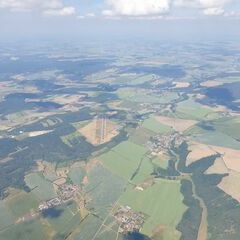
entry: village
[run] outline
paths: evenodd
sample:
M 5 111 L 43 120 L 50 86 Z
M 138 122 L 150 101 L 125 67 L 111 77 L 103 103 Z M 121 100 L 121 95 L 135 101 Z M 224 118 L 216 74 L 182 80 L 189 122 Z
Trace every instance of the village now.
M 144 214 L 139 212 L 135 212 L 128 206 L 121 206 L 114 215 L 115 218 L 120 226 L 119 229 L 119 233 L 138 232 L 142 227 L 144 223 L 145 216 Z
M 39 211 L 43 211 L 48 209 L 56 207 L 62 204 L 63 203 L 73 199 L 79 191 L 79 186 L 71 184 L 62 184 L 64 185 L 60 185 L 58 191 L 58 197 L 51 199 L 48 200 L 44 202 L 39 205 Z
M 146 145 L 149 150 L 150 150 L 152 156 L 153 155 L 157 155 L 160 153 L 168 151 L 168 149 L 172 147 L 172 146 L 176 147 L 180 146 L 183 142 L 184 141 L 184 137 L 180 134 L 177 132 L 173 132 L 175 133 L 160 135 L 162 134 L 157 135 L 153 137 L 148 141 Z

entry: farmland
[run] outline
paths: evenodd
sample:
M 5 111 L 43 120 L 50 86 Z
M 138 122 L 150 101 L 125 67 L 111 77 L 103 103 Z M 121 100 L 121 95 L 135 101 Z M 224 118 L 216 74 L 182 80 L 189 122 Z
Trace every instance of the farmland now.
M 120 199 L 121 204 L 130 206 L 136 211 L 143 212 L 149 216 L 146 221 L 141 231 L 149 236 L 152 236 L 155 230 L 160 226 L 162 226 L 164 230 L 161 237 L 164 239 L 179 239 L 179 234 L 174 230 L 176 226 L 181 219 L 182 215 L 186 208 L 182 202 L 183 198 L 180 193 L 180 183 L 176 182 L 170 182 L 161 180 L 151 187 L 143 191 L 135 191 L 130 188 L 126 191 Z
M 124 47 L 119 39 L 116 43 L 118 47 L 99 46 L 94 43 L 72 43 L 68 45 L 49 47 L 39 46 L 37 53 L 23 47 L 0 48 L 0 214 L 0 240 L 140 240 L 238 240 L 240 235 L 239 183 L 240 179 L 240 125 L 239 62 L 237 58 L 240 50 L 239 46 L 233 43 L 195 44 L 170 44 L 148 43 L 147 48 L 140 41 Z M 13 55 L 19 55 L 19 60 L 9 60 Z
M 42 174 L 33 173 L 31 174 L 26 176 L 25 179 L 26 183 L 32 191 L 30 192 L 34 193 L 39 200 L 45 200 L 50 199 L 56 197 L 56 193 L 55 193 L 53 185 L 49 181 L 45 180 L 43 176 L 40 175 Z
M 106 167 L 115 173 L 127 179 L 131 178 L 141 161 L 141 160 L 144 156 L 144 154 L 148 151 L 145 148 L 130 142 L 124 142 L 119 145 L 115 147 L 108 152 L 103 155 L 102 154 L 99 158 L 103 163 Z
M 182 116 L 188 119 L 199 120 L 204 119 L 208 114 L 212 113 L 212 110 L 207 108 L 200 104 L 196 102 L 192 99 L 189 99 L 185 101 L 179 103 L 176 110 L 177 112 L 175 113 L 181 117 L 183 117 Z
M 157 133 L 163 133 L 161 134 L 165 133 L 173 131 L 172 130 L 172 128 L 165 124 L 163 124 L 159 122 L 158 121 L 154 116 L 151 116 L 151 117 L 143 122 L 142 126 L 145 128 Z

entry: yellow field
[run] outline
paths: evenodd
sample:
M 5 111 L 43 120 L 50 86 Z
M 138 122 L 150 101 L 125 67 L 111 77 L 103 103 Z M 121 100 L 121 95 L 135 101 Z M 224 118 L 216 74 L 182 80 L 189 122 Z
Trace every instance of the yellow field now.
M 107 119 L 101 118 L 103 119 L 95 119 L 91 122 L 82 128 L 78 130 L 87 140 L 89 142 L 94 145 L 99 145 L 108 142 L 113 138 L 119 134 L 119 126 L 111 121 Z
M 171 127 L 175 130 L 181 132 L 183 132 L 193 126 L 198 122 L 194 120 L 189 120 L 174 118 L 163 116 L 157 116 L 156 118 L 159 123 L 160 121 L 160 123 Z

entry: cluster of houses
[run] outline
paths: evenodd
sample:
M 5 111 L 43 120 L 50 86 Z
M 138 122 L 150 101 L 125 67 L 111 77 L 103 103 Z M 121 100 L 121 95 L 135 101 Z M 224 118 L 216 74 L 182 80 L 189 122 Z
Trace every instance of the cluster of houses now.
M 157 155 L 160 153 L 167 151 L 171 146 L 175 146 L 176 147 L 182 144 L 184 140 L 183 136 L 176 132 L 173 132 L 175 133 L 161 135 L 157 135 L 151 138 L 146 144 L 152 155 Z
M 65 202 L 69 201 L 69 200 L 73 199 L 77 192 L 79 192 L 79 188 L 77 185 L 69 184 L 64 184 L 60 186 L 59 185 L 58 197 L 56 197 L 52 199 L 50 199 L 44 202 L 39 205 L 39 211 L 42 211 L 59 206 L 60 205 Z
M 139 231 L 142 227 L 144 223 L 145 215 L 142 213 L 135 212 L 128 206 L 121 206 L 118 210 L 114 215 L 115 218 L 120 226 L 119 228 L 119 232 L 121 233 L 134 232 Z

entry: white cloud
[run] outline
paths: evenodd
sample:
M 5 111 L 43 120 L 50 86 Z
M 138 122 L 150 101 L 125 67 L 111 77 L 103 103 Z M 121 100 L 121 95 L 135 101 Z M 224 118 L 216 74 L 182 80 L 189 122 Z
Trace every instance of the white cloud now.
M 180 7 L 193 8 L 197 8 L 201 9 L 204 15 L 223 15 L 225 11 L 225 9 L 224 11 L 226 5 L 236 0 L 175 0 L 174 3 L 174 5 Z
M 75 15 L 76 11 L 77 10 L 73 7 L 62 7 L 64 8 L 56 9 L 49 9 L 44 11 L 43 14 L 51 16 L 70 16 Z
M 207 8 L 203 10 L 204 15 L 212 16 L 216 16 L 223 15 L 225 11 L 223 10 L 225 9 L 219 8 Z
M 87 13 L 84 15 L 79 15 L 78 14 L 77 19 L 83 20 L 82 19 L 92 18 L 96 17 L 96 14 L 94 13 Z
M 78 14 L 77 19 L 85 19 L 85 16 L 83 15 L 79 15 Z
M 192 8 L 197 7 L 197 1 L 195 0 L 175 0 L 174 2 L 173 0 L 173 5 L 177 7 L 185 7 Z
M 107 0 L 107 5 L 111 8 L 103 11 L 103 15 L 108 16 L 131 16 L 136 17 L 147 16 L 160 15 L 165 14 L 170 10 L 170 6 L 171 0 Z
M 222 15 L 225 13 L 225 6 L 230 3 L 234 1 L 232 0 L 198 0 L 201 5 L 204 9 L 203 10 L 203 14 L 211 16 L 215 16 Z
M 205 15 L 212 16 L 221 15 L 225 15 L 225 7 L 229 4 L 235 1 L 240 1 L 238 0 L 105 0 L 108 7 L 101 13 L 106 17 L 123 17 L 125 16 L 130 17 L 147 18 L 160 17 L 170 13 L 173 8 L 177 8 L 182 7 L 192 9 L 197 9 Z
M 89 17 L 95 17 L 95 13 L 88 13 L 84 16 Z
M 231 0 L 198 0 L 199 2 L 202 6 L 202 7 L 207 8 L 222 8 L 227 4 L 233 1 Z
M 232 11 L 228 12 L 227 12 L 223 15 L 226 17 L 228 17 L 236 19 L 240 19 L 240 12 Z
M 19 11 L 17 12 L 26 11 L 31 11 L 36 10 L 34 11 L 39 11 L 47 15 L 66 16 L 75 14 L 76 10 L 73 6 L 65 6 L 62 1 L 63 0 L 0 0 L 0 8 L 8 9 L 11 11 Z

